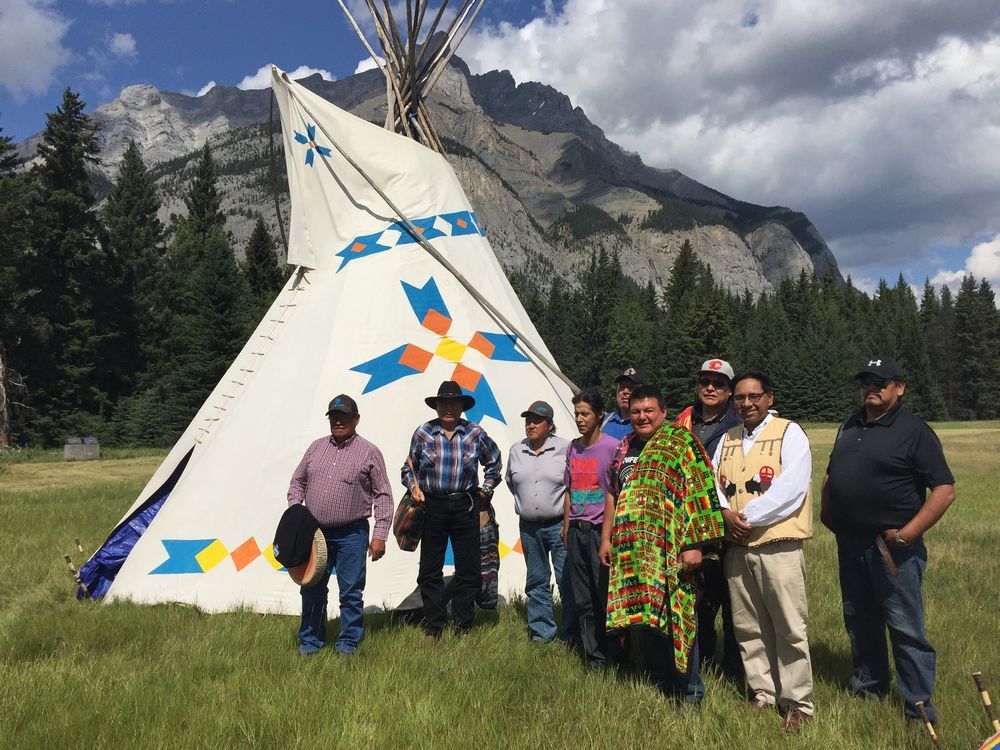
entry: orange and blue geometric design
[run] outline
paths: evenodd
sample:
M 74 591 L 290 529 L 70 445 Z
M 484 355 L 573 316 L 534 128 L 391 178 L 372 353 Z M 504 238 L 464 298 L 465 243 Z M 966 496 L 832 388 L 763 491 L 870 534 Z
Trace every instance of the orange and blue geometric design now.
M 432 352 L 411 343 L 402 345 L 370 360 L 354 366 L 351 370 L 368 375 L 369 379 L 362 392 L 368 393 L 407 377 L 425 372 L 434 357 L 440 357 L 455 364 L 452 376 L 466 394 L 472 395 L 477 404 L 465 414 L 469 421 L 479 423 L 487 415 L 507 424 L 490 385 L 483 374 L 464 363 L 465 355 L 470 349 L 493 361 L 526 362 L 530 361 L 517 348 L 517 337 L 510 334 L 478 331 L 465 343 L 448 336 L 454 321 L 435 281 L 432 276 L 421 288 L 401 281 L 408 302 L 420 325 L 438 337 L 438 344 Z
M 149 575 L 172 574 L 198 574 L 207 572 L 227 559 L 231 559 L 238 573 L 259 557 L 263 557 L 276 571 L 283 571 L 284 567 L 274 557 L 271 544 L 262 550 L 254 538 L 251 537 L 230 551 L 219 538 L 197 539 L 161 539 L 168 556 L 167 560 L 151 571 Z
M 358 236 L 351 240 L 344 249 L 336 254 L 343 259 L 338 272 L 352 261 L 390 250 L 394 247 L 417 243 L 417 239 L 403 222 L 394 222 L 384 229 L 377 232 Z M 415 219 L 412 223 L 421 237 L 427 241 L 446 236 L 454 237 L 472 235 L 485 235 L 479 225 L 476 215 L 470 211 L 459 211 Z M 307 163 L 311 164 L 311 151 L 306 157 Z
M 1000 732 L 998 732 L 989 738 L 980 746 L 979 750 L 1000 750 Z
M 185 574 L 200 574 L 207 573 L 227 559 L 231 559 L 236 571 L 241 572 L 259 557 L 263 557 L 276 572 L 285 572 L 286 568 L 274 557 L 271 544 L 262 550 L 254 538 L 251 537 L 230 552 L 219 538 L 201 539 L 161 539 L 169 558 L 151 571 L 148 575 Z M 501 559 L 512 552 L 523 554 L 519 539 L 512 548 L 500 541 L 499 546 Z M 449 542 L 446 550 L 445 565 L 454 566 L 454 556 Z
M 314 160 L 314 151 L 318 152 L 323 156 L 328 156 L 332 153 L 330 148 L 317 145 L 315 141 L 315 125 L 310 124 L 306 126 L 307 135 L 304 135 L 294 130 L 294 138 L 298 143 L 308 146 L 304 160 L 306 165 L 312 167 Z

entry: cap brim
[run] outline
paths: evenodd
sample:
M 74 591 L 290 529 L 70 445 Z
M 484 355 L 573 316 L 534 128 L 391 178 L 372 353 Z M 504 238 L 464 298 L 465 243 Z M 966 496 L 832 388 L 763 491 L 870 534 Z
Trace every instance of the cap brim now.
M 552 420 L 552 416 L 533 411 L 528 410 L 521 413 L 521 418 L 524 418 L 530 415 L 539 417 L 540 418 L 548 420 Z

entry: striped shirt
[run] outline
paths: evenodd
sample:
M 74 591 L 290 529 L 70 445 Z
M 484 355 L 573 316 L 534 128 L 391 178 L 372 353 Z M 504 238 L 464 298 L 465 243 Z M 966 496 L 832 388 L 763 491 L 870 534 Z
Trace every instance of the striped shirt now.
M 460 418 L 449 441 L 439 419 L 434 419 L 420 426 L 413 434 L 409 451 L 409 460 L 417 470 L 420 486 L 423 491 L 432 495 L 442 495 L 473 490 L 478 486 L 478 464 L 484 466 L 483 490 L 492 491 L 501 480 L 502 458 L 498 447 L 479 425 Z M 414 482 L 414 473 L 408 461 L 401 469 L 401 481 L 408 489 L 412 489 Z
M 317 439 L 310 445 L 293 474 L 287 496 L 289 506 L 303 502 L 322 527 L 340 527 L 372 516 L 373 506 L 375 518 L 373 539 L 387 540 L 392 516 L 393 506 L 390 486 L 382 454 L 374 444 L 355 434 L 339 447 L 331 435 Z

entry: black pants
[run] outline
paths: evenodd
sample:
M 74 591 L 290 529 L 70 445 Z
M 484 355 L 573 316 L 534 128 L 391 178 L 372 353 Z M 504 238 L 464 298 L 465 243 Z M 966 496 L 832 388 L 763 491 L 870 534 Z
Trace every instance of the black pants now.
M 458 629 L 466 630 L 472 627 L 475 612 L 474 602 L 481 585 L 481 577 L 478 508 L 470 495 L 463 494 L 459 499 L 453 500 L 427 495 L 424 527 L 421 540 L 419 570 L 417 581 L 422 601 L 425 632 L 438 636 L 447 624 L 446 595 L 443 577 L 443 568 L 448 541 L 451 540 L 455 566 L 454 584 L 452 590 L 452 612 Z
M 598 556 L 601 534 L 598 528 L 580 528 L 574 524 L 569 529 L 567 539 L 566 575 L 577 612 L 579 635 L 588 665 L 594 667 L 603 667 L 607 659 L 607 651 L 605 631 L 608 589 L 608 569 L 601 564 Z
M 728 583 L 724 574 L 722 560 L 705 559 L 700 569 L 704 584 L 699 591 L 696 605 L 699 654 L 702 664 L 711 664 L 715 662 L 717 638 L 715 623 L 718 613 L 722 611 L 723 647 L 721 670 L 725 676 L 737 680 L 742 680 L 744 672 L 740 653 L 733 629 Z

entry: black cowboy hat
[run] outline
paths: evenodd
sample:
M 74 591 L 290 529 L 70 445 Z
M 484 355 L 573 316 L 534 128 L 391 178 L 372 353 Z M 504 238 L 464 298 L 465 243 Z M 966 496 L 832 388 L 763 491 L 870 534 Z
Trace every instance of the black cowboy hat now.
M 444 381 L 440 386 L 436 395 L 425 398 L 425 403 L 432 408 L 436 408 L 437 400 L 441 398 L 452 399 L 462 399 L 463 403 L 463 411 L 470 409 L 475 405 L 475 399 L 469 395 L 464 393 L 456 381 Z

